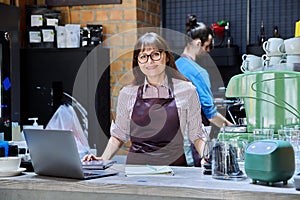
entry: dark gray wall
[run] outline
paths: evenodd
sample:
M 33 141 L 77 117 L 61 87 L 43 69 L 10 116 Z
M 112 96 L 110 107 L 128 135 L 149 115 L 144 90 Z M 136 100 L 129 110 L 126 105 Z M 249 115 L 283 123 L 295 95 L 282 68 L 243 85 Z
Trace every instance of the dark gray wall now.
M 258 0 L 162 0 L 162 8 L 163 27 L 185 33 L 185 24 L 188 14 L 193 14 L 197 15 L 199 21 L 201 21 L 209 25 L 223 19 L 229 21 L 231 26 L 231 33 L 234 44 L 240 46 L 240 53 L 245 53 L 247 44 L 255 44 L 259 42 L 257 38 L 260 31 L 260 27 L 261 21 L 263 21 L 267 38 L 272 37 L 273 33 L 273 26 L 276 25 L 279 27 L 279 31 L 282 38 L 287 38 L 294 37 L 295 27 L 296 21 L 300 20 L 300 0 L 268 0 L 264 1 Z M 247 24 L 249 25 L 248 38 L 247 37 Z

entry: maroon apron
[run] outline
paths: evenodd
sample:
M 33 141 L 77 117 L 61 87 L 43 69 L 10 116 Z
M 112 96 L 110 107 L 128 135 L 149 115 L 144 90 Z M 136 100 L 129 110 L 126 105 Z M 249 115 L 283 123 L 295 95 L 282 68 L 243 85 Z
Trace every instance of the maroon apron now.
M 127 157 L 126 164 L 140 164 L 163 165 L 187 166 L 183 148 L 183 137 L 180 128 L 180 124 L 175 99 L 172 90 L 169 88 L 169 98 L 149 98 L 143 99 L 143 85 L 138 88 L 137 97 L 133 109 L 130 125 L 130 135 L 131 145 Z M 173 88 L 172 83 L 170 88 Z

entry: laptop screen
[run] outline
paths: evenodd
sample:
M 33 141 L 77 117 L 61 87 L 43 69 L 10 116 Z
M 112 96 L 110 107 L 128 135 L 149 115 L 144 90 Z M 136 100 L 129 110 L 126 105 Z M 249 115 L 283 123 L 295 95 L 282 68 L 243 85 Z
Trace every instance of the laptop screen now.
M 77 148 L 76 142 L 72 131 L 66 130 L 58 130 L 36 129 L 24 129 L 24 135 L 28 146 L 32 164 L 35 172 L 40 175 L 71 178 L 84 179 L 84 173 L 81 161 L 78 153 Z

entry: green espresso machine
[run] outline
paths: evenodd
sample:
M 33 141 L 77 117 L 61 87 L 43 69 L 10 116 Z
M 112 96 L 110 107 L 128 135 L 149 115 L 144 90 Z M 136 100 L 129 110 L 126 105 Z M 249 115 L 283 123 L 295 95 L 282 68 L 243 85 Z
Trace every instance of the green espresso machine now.
M 245 153 L 245 169 L 248 177 L 252 178 L 253 182 L 260 181 L 266 182 L 270 184 L 280 181 L 286 182 L 293 174 L 295 169 L 294 154 L 293 148 L 284 141 L 279 141 L 277 135 L 277 131 L 283 127 L 294 127 L 300 124 L 300 72 L 292 71 L 263 71 L 246 73 L 237 75 L 231 78 L 226 90 L 226 97 L 237 97 L 242 99 L 244 104 L 247 124 L 246 131 L 242 133 L 228 133 L 218 134 L 227 140 L 234 138 L 238 141 L 248 139 L 248 146 Z M 253 142 L 252 130 L 261 128 L 268 129 L 274 129 L 274 139 L 269 141 Z
M 237 75 L 231 78 L 226 90 L 226 97 L 238 97 L 243 100 L 246 114 L 247 130 L 247 134 L 252 133 L 253 129 L 260 128 L 273 128 L 276 135 L 278 129 L 282 127 L 294 126 L 300 124 L 300 72 L 292 71 L 261 71 L 259 72 L 253 72 Z M 251 134 L 249 138 L 251 140 Z

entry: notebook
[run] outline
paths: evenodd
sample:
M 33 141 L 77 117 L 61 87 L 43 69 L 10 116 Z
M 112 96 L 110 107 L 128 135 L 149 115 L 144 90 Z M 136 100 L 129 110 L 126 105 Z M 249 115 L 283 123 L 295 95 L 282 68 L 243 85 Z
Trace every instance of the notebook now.
M 169 166 L 163 166 L 141 165 L 126 165 L 125 170 L 125 175 L 128 176 L 143 176 L 156 175 L 154 176 L 163 175 L 174 175 L 173 169 Z
M 29 147 L 29 152 L 34 171 L 38 175 L 59 177 L 79 179 L 87 179 L 104 177 L 118 174 L 118 172 L 109 171 L 103 170 L 84 170 L 79 156 L 77 147 L 75 139 L 73 135 L 72 131 L 66 130 L 58 130 L 36 129 L 25 129 L 23 130 L 28 149 Z

